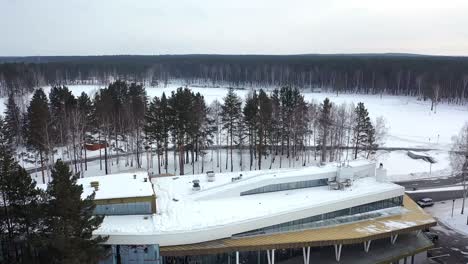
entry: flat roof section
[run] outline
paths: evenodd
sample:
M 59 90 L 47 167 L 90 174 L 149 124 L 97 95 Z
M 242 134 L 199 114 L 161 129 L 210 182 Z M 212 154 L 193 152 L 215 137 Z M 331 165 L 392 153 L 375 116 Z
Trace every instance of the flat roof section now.
M 117 199 L 122 198 L 126 198 L 147 197 L 154 196 L 153 186 L 151 180 L 146 171 L 139 170 L 134 172 L 113 174 L 80 178 L 77 180 L 77 184 L 81 184 L 83 187 L 83 192 L 80 198 L 85 199 L 95 191 L 95 200 Z M 45 190 L 47 189 L 47 184 L 36 184 L 37 188 Z M 91 184 L 91 182 L 99 182 L 97 190 Z
M 83 190 L 82 197 L 84 198 L 92 194 L 94 190 L 96 193 L 95 200 L 100 200 L 122 198 L 149 197 L 154 195 L 152 184 L 147 173 L 148 172 L 138 171 L 140 172 L 127 173 L 113 174 L 102 176 L 87 177 L 78 179 L 77 183 L 83 185 Z M 91 186 L 91 182 L 95 182 L 99 182 L 98 190 Z M 147 179 L 145 183 L 145 178 Z
M 101 226 L 93 234 L 110 236 L 106 244 L 158 244 L 162 246 L 172 246 L 192 244 L 228 238 L 237 234 L 330 212 L 403 196 L 404 188 L 393 183 L 377 181 L 375 177 L 375 164 L 367 161 L 356 161 L 351 163 L 349 168 L 353 169 L 357 177 L 350 186 L 342 190 L 333 190 L 326 186 L 322 186 L 287 190 L 240 196 L 243 190 L 255 188 L 269 184 L 306 181 L 336 176 L 339 168 L 332 164 L 322 167 L 308 167 L 262 171 L 250 171 L 242 172 L 242 178 L 233 180 L 240 173 L 230 173 L 218 174 L 214 182 L 205 175 L 191 175 L 156 178 L 151 179 L 156 197 L 157 213 L 146 217 L 136 216 L 106 216 Z M 194 180 L 198 180 L 202 190 L 192 190 Z M 123 222 L 132 223 L 122 225 Z
M 388 237 L 392 235 L 406 233 L 427 228 L 437 224 L 436 220 L 424 211 L 413 201 L 405 194 L 403 202 L 404 206 L 408 211 L 404 214 L 382 218 L 374 219 L 331 227 L 268 235 L 240 238 L 229 238 L 194 244 L 175 246 L 166 246 L 161 247 L 161 254 L 167 256 L 199 255 L 238 251 L 248 251 L 272 249 L 324 246 L 339 244 L 353 244 Z
M 240 172 L 217 174 L 215 182 L 208 182 L 205 175 L 190 175 L 152 179 L 157 199 L 158 214 L 155 216 L 160 232 L 184 232 L 219 227 L 223 225 L 234 224 L 244 221 L 254 221 L 269 217 L 280 217 L 292 213 L 296 214 L 301 210 L 317 208 L 315 212 L 308 212 L 293 219 L 277 219 L 285 222 L 342 209 L 337 207 L 344 206 L 345 208 L 403 195 L 404 188 L 393 183 L 376 181 L 375 177 L 366 177 L 355 180 L 353 185 L 345 190 L 330 190 L 328 186 L 315 187 L 289 190 L 242 196 L 239 194 L 244 190 L 256 189 L 260 181 L 260 186 L 276 183 L 283 180 L 292 182 L 317 179 L 329 175 L 336 175 L 337 167 L 332 164 L 322 167 L 313 166 L 294 169 L 283 169 L 267 171 L 245 171 L 241 180 L 232 183 L 231 179 L 238 176 Z M 192 191 L 192 180 L 200 180 L 201 191 Z M 366 167 L 371 163 L 363 161 L 349 163 L 357 168 Z M 357 204 L 352 204 L 353 200 Z

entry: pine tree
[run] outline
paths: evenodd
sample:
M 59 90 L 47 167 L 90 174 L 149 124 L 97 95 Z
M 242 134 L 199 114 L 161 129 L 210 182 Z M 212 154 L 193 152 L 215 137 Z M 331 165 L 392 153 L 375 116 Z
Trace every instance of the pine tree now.
M 52 136 L 51 129 L 51 119 L 49 110 L 48 105 L 48 101 L 47 97 L 42 89 L 35 90 L 35 92 L 29 106 L 27 110 L 26 139 L 27 146 L 35 151 L 39 152 L 40 158 L 41 167 L 42 175 L 42 180 L 45 184 L 44 163 L 47 158 L 47 156 L 51 150 L 51 146 L 50 137 Z
M 80 124 L 82 136 L 81 137 L 82 142 L 80 142 L 80 151 L 84 151 L 84 158 L 85 172 L 87 169 L 87 150 L 85 147 L 86 143 L 92 140 L 92 136 L 87 133 L 93 132 L 94 117 L 93 113 L 94 111 L 92 102 L 89 96 L 83 91 L 77 99 L 77 105 L 81 124 Z
M 366 158 L 367 158 L 371 157 L 369 156 L 375 154 L 379 145 L 378 144 L 376 138 L 376 131 L 371 122 L 369 123 L 368 134 L 367 149 L 367 153 Z
M 190 89 L 186 88 L 178 88 L 175 92 L 173 91 L 171 96 L 168 100 L 169 109 L 170 115 L 171 132 L 179 153 L 179 161 L 180 175 L 184 175 L 184 165 L 186 160 L 184 156 L 190 133 L 193 120 L 192 118 L 193 114 L 194 97 L 193 93 Z
M 220 147 L 219 149 L 222 129 L 222 122 L 221 111 L 222 107 L 218 100 L 214 100 L 211 104 L 209 108 L 209 112 L 210 120 L 212 120 L 213 124 L 213 131 L 211 131 L 215 134 L 216 154 L 216 167 L 219 167 L 219 172 L 222 172 L 222 168 L 220 154 Z
M 132 83 L 129 87 L 128 92 L 128 122 L 130 126 L 130 130 L 129 132 L 136 142 L 135 143 L 136 155 L 137 167 L 141 169 L 141 164 L 139 156 L 141 152 L 143 127 L 144 127 L 145 117 L 147 105 L 147 101 L 146 92 L 144 88 L 141 84 Z
M 161 135 L 163 143 L 164 153 L 164 166 L 165 172 L 167 175 L 168 171 L 168 154 L 170 131 L 171 124 L 170 111 L 167 98 L 164 92 L 163 93 L 161 97 L 160 109 L 161 117 Z
M 21 112 L 15 101 L 14 97 L 12 93 L 9 93 L 8 99 L 6 103 L 5 116 L 5 123 L 6 133 L 10 143 L 14 143 L 17 146 L 22 143 L 22 136 L 21 138 L 22 132 L 22 123 Z
M 192 145 L 195 152 L 195 161 L 199 160 L 200 155 L 202 159 L 202 163 L 201 172 L 204 173 L 204 157 L 206 154 L 205 149 L 209 146 L 213 144 L 212 136 L 215 130 L 214 125 L 214 120 L 210 118 L 208 114 L 210 110 L 206 105 L 204 98 L 200 93 L 196 93 L 194 99 L 193 109 L 192 113 L 194 113 L 193 118 L 193 123 L 197 125 L 194 126 L 195 132 L 192 137 Z M 194 172 L 194 167 L 193 156 L 192 157 L 192 167 Z
M 331 112 L 332 104 L 328 98 L 325 98 L 325 99 L 321 105 L 319 120 L 320 127 L 321 141 L 321 162 L 325 162 L 326 161 L 327 153 L 327 144 L 328 136 L 331 124 L 332 124 L 331 116 Z
M 272 122 L 271 126 L 272 128 L 271 132 L 272 144 L 275 148 L 274 153 L 275 158 L 274 157 L 271 164 L 273 164 L 274 160 L 275 159 L 279 152 L 279 145 L 283 146 L 282 145 L 282 141 L 283 135 L 282 137 L 281 116 L 281 109 L 279 95 L 279 90 L 275 89 L 271 95 L 272 111 Z M 282 165 L 282 160 L 280 155 L 280 169 Z M 270 165 L 270 169 L 271 167 L 273 165 Z
M 252 170 L 253 163 L 255 151 L 254 147 L 256 144 L 256 137 L 257 137 L 256 133 L 257 123 L 258 101 L 258 96 L 255 90 L 252 95 L 249 95 L 246 99 L 245 104 L 243 110 L 244 122 L 246 126 L 247 135 L 249 139 L 249 148 L 250 166 L 250 170 Z
M 8 263 L 34 263 L 34 243 L 36 239 L 35 232 L 39 227 L 42 216 L 41 204 L 39 204 L 39 197 L 41 192 L 37 189 L 35 183 L 24 169 L 17 164 L 13 159 L 12 154 L 7 137 L 7 130 L 1 118 L 0 120 L 0 190 L 2 202 L 2 209 L 0 213 L 1 221 L 1 235 L 2 255 Z
M 92 215 L 96 205 L 93 203 L 94 193 L 83 199 L 82 200 L 83 187 L 77 184 L 77 176 L 72 174 L 67 165 L 58 159 L 52 171 L 52 180 L 47 189 L 48 204 L 47 209 L 47 216 L 44 224 L 45 228 L 44 232 L 46 237 L 44 254 L 46 255 L 50 263 L 97 263 L 99 259 L 104 253 L 103 249 L 99 244 L 106 241 L 108 238 L 99 236 L 92 238 L 92 232 L 98 228 L 103 221 L 103 217 Z
M 241 111 L 242 102 L 241 98 L 236 94 L 232 88 L 230 88 L 226 97 L 224 97 L 224 103 L 222 106 L 222 116 L 223 128 L 226 129 L 228 136 L 231 161 L 231 173 L 233 170 L 233 148 L 234 136 L 238 133 L 239 124 L 242 120 L 242 109 Z
M 52 130 L 56 133 L 51 137 L 55 139 L 53 143 L 62 147 L 68 146 L 71 140 L 71 132 L 72 128 L 71 119 L 71 115 L 76 106 L 76 100 L 74 96 L 69 89 L 65 86 L 56 86 L 51 89 L 49 96 L 49 105 L 51 121 L 51 125 L 56 129 Z M 65 158 L 62 153 L 62 158 Z
M 356 106 L 355 111 L 354 134 L 353 138 L 354 150 L 354 158 L 356 159 L 360 150 L 369 151 L 369 152 L 366 156 L 370 156 L 370 150 L 376 148 L 375 143 L 375 131 L 369 116 L 368 110 L 365 108 L 364 103 L 361 102 Z
M 157 150 L 158 173 L 161 174 L 160 152 L 164 138 L 164 121 L 162 121 L 166 118 L 162 115 L 161 101 L 156 95 L 149 105 L 148 110 L 146 113 L 146 120 L 145 131 L 149 142 L 155 144 L 156 144 Z
M 259 93 L 258 100 L 257 128 L 257 134 L 258 142 L 257 146 L 258 156 L 258 169 L 261 170 L 262 168 L 262 156 L 266 156 L 266 151 L 267 141 L 270 137 L 272 124 L 272 101 L 265 92 L 261 89 Z

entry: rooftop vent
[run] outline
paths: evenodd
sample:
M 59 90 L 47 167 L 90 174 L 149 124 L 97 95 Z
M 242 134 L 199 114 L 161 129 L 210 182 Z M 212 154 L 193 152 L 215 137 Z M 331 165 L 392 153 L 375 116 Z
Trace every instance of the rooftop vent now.
M 135 173 L 133 176 L 133 179 L 136 179 L 137 177 L 137 175 Z
M 99 189 L 99 181 L 92 181 L 90 182 L 91 188 L 92 186 L 95 190 L 96 191 L 100 190 Z
M 193 180 L 193 185 L 192 190 L 195 191 L 199 191 L 201 188 L 199 182 L 199 180 Z
M 207 181 L 210 182 L 214 182 L 215 180 L 215 175 L 214 171 L 207 171 L 206 173 L 207 177 Z
M 375 172 L 376 180 L 379 182 L 386 182 L 387 174 L 387 170 L 384 168 L 382 163 L 380 163 L 379 168 L 377 168 Z

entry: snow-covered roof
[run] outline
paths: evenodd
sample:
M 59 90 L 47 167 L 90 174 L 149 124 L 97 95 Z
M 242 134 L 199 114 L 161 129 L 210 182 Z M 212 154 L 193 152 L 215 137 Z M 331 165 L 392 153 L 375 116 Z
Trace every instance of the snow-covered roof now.
M 95 191 L 95 200 L 113 199 L 120 198 L 145 197 L 154 195 L 152 184 L 146 171 L 137 171 L 135 172 L 129 173 L 111 174 L 103 176 L 98 176 L 81 178 L 77 180 L 77 184 L 81 184 L 83 187 L 82 199 L 84 199 Z M 47 184 L 37 184 L 37 187 L 44 190 L 47 188 Z M 98 190 L 91 186 L 91 182 L 99 182 Z M 145 178 L 148 180 L 145 182 Z
M 232 178 L 239 176 L 239 172 L 218 174 L 214 182 L 209 182 L 205 175 L 192 175 L 155 178 L 153 182 L 157 201 L 157 214 L 148 217 L 140 216 L 107 216 L 101 226 L 95 233 L 100 234 L 113 235 L 108 242 L 112 243 L 118 236 L 138 235 L 139 239 L 135 243 L 149 242 L 164 245 L 189 244 L 227 237 L 233 234 L 329 212 L 403 195 L 404 187 L 391 183 L 377 182 L 374 176 L 356 179 L 350 188 L 343 190 L 329 190 L 328 186 L 315 187 L 251 195 L 240 196 L 239 192 L 253 186 L 265 184 L 269 178 L 272 182 L 322 178 L 331 175 L 336 175 L 337 167 L 333 165 L 328 165 L 323 167 L 306 167 L 295 169 L 288 169 L 240 172 L 244 175 L 241 180 L 232 182 Z M 350 165 L 360 169 L 365 168 L 370 170 L 376 166 L 368 162 L 359 162 Z M 193 191 L 192 186 L 195 179 L 200 180 L 201 191 Z
M 136 172 L 128 173 L 112 174 L 103 176 L 87 177 L 79 179 L 77 182 L 83 186 L 83 197 L 90 195 L 94 190 L 96 193 L 95 200 L 122 198 L 151 196 L 154 194 L 152 184 L 146 171 L 138 171 Z M 99 187 L 97 191 L 91 186 L 91 182 L 95 182 L 95 181 L 99 182 Z

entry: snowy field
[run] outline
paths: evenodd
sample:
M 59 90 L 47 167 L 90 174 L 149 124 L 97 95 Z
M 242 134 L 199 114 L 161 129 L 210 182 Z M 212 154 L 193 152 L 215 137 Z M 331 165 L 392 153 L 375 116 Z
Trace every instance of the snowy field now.
M 322 101 L 327 97 L 336 104 L 356 104 L 360 101 L 364 102 L 369 111 L 371 118 L 382 116 L 386 119 L 389 129 L 387 138 L 384 147 L 391 147 L 433 149 L 426 153 L 435 158 L 437 162 L 431 166 L 428 162 L 420 160 L 413 160 L 406 155 L 406 151 L 379 151 L 376 156 L 376 160 L 383 163 L 388 170 L 389 180 L 397 181 L 433 177 L 445 177 L 451 174 L 447 152 L 450 148 L 452 136 L 456 135 L 468 118 L 468 106 L 443 104 L 438 104 L 436 113 L 430 111 L 430 101 L 419 101 L 413 97 L 381 95 L 367 95 L 324 93 L 315 93 L 303 91 L 306 101 L 314 100 L 318 102 Z M 195 92 L 200 92 L 205 98 L 208 104 L 215 100 L 222 102 L 223 98 L 227 93 L 228 88 L 209 87 L 188 87 Z M 182 85 L 170 84 L 166 88 L 152 87 L 145 88 L 149 97 L 161 96 L 163 92 L 168 95 Z M 69 87 L 75 96 L 79 96 L 83 91 L 92 96 L 103 86 L 87 85 L 73 85 Z M 99 162 L 93 162 L 88 173 L 98 175 L 103 174 L 99 167 Z M 194 169 L 189 164 L 185 174 L 200 173 L 201 162 L 197 162 Z M 114 160 L 110 171 L 124 171 L 130 169 L 121 163 L 117 165 Z M 248 158 L 245 154 L 244 168 L 236 165 L 234 171 L 248 170 Z M 252 89 L 235 90 L 239 96 L 245 98 Z M 205 170 L 218 170 L 207 158 L 205 162 Z M 0 98 L 0 111 L 4 111 L 4 104 L 5 98 Z M 285 167 L 301 165 L 301 161 L 297 164 L 293 161 L 290 166 L 289 162 Z M 269 167 L 270 161 L 264 162 L 265 168 Z M 174 167 L 170 165 L 170 173 L 174 173 Z M 89 157 L 99 155 L 96 153 L 89 153 Z M 45 92 L 49 91 L 51 87 L 45 87 Z M 144 161 L 142 166 L 146 168 L 146 161 Z M 308 161 L 307 165 L 315 164 Z M 273 168 L 280 165 L 273 164 Z

